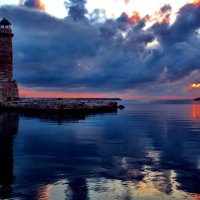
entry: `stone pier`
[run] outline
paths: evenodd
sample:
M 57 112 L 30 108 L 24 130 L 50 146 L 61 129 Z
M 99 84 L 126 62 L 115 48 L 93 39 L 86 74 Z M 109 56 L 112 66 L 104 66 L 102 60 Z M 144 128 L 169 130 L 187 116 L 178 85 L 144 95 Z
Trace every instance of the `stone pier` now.
M 84 113 L 107 112 L 113 112 L 117 111 L 118 107 L 118 103 L 112 100 L 94 99 L 34 99 L 19 99 L 18 88 L 17 82 L 13 78 L 13 58 L 12 39 L 14 35 L 11 28 L 11 24 L 8 20 L 4 18 L 4 19 L 0 21 L 0 107 L 2 111 L 4 109 L 9 110 L 35 112 L 47 112 L 47 113 L 51 112 L 80 113 L 80 112 Z

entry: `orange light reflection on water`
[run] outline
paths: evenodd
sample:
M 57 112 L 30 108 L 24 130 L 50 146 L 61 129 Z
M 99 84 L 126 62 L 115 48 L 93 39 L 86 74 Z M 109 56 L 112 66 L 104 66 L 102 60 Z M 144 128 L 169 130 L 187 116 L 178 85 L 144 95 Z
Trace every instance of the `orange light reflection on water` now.
M 50 199 L 50 194 L 52 190 L 53 186 L 52 184 L 48 184 L 48 185 L 43 186 L 40 188 L 39 195 L 37 200 L 46 200 Z
M 200 200 L 200 194 L 190 193 L 187 194 L 194 198 L 194 200 Z
M 193 121 L 194 120 L 200 120 L 200 104 L 196 103 L 198 104 L 192 104 L 192 113 L 191 113 Z

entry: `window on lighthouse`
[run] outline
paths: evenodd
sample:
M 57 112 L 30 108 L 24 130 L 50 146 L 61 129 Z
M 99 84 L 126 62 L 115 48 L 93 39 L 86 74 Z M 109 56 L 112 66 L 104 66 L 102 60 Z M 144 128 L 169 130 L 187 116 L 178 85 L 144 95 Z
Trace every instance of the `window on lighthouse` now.
M 8 29 L 10 28 L 10 25 L 6 25 L 5 28 Z
M 10 29 L 11 26 L 9 25 L 1 25 L 0 28 L 5 29 Z

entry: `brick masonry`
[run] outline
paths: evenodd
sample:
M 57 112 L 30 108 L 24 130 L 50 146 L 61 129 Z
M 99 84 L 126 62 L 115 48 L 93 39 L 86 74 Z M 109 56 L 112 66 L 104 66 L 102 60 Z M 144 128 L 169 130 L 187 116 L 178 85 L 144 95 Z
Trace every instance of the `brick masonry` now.
M 15 100 L 19 98 L 18 89 L 17 81 L 13 80 L 13 59 L 12 40 L 13 34 L 11 28 L 0 27 L 0 101 L 2 102 L 11 101 Z

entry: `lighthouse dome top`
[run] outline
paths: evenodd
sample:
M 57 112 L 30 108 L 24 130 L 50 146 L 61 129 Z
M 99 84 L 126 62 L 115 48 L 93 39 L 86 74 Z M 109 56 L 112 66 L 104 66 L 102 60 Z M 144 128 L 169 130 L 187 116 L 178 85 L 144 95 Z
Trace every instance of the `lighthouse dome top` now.
M 0 22 L 0 28 L 10 28 L 11 27 L 11 23 L 5 18 L 3 18 Z

